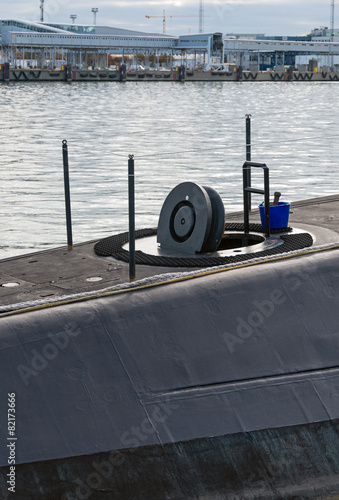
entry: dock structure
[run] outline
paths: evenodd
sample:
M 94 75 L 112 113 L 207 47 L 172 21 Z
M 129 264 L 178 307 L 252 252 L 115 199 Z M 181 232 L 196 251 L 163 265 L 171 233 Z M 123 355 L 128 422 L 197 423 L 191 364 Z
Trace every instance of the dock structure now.
M 338 65 L 331 65 L 330 61 L 339 59 L 339 37 L 319 36 L 316 29 L 314 36 L 296 37 L 274 37 L 270 39 L 262 35 L 244 36 L 230 36 L 217 32 L 172 36 L 167 34 L 149 33 L 106 26 L 65 24 L 26 21 L 14 19 L 0 20 L 0 81 L 59 81 L 105 81 L 219 81 L 339 81 Z M 303 57 L 309 64 L 299 64 Z
M 104 69 L 75 69 L 71 66 L 66 65 L 60 69 L 11 69 L 8 63 L 0 65 L 0 82 L 100 82 L 176 82 L 180 83 L 189 82 L 244 82 L 248 83 L 273 82 L 339 82 L 339 72 L 323 71 L 318 72 L 306 71 L 293 71 L 293 67 L 287 71 L 269 71 L 245 70 L 241 67 L 234 66 L 228 70 L 216 71 L 188 70 L 183 65 L 167 70 L 126 70 L 126 65 L 122 64 L 114 70 Z

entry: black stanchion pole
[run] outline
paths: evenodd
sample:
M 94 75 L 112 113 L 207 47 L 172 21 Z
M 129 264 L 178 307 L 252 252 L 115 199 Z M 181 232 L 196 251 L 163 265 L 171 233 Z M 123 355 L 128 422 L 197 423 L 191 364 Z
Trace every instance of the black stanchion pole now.
M 246 118 L 246 161 L 251 161 L 251 115 L 247 113 Z M 251 188 L 251 171 L 249 168 L 247 171 L 247 186 Z M 249 192 L 248 197 L 248 206 L 249 212 L 251 209 L 251 195 Z
M 129 155 L 128 166 L 128 187 L 129 209 L 129 275 L 130 281 L 135 281 L 135 200 L 134 177 L 134 155 Z
M 72 250 L 73 248 L 72 232 L 71 213 L 70 193 L 69 178 L 68 150 L 67 141 L 63 139 L 62 144 L 63 159 L 64 179 L 65 203 L 66 214 L 67 236 L 67 242 L 68 250 Z

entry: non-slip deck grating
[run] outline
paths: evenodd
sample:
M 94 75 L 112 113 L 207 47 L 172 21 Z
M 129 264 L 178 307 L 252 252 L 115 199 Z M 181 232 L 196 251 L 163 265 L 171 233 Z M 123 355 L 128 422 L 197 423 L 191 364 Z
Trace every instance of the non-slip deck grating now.
M 171 257 L 150 255 L 138 250 L 135 253 L 135 260 L 136 264 L 143 265 L 170 267 L 209 267 L 232 263 L 241 262 L 258 257 L 271 256 L 309 247 L 313 244 L 312 236 L 308 233 L 299 233 L 297 234 L 285 234 L 280 236 L 283 241 L 281 245 L 261 251 L 257 252 L 220 257 L 210 256 L 203 256 L 195 258 L 185 257 Z M 111 256 L 117 259 L 125 262 L 129 262 L 129 252 L 122 247 L 128 242 L 129 233 L 126 232 L 105 238 L 96 243 L 94 247 L 96 254 L 103 256 Z M 136 239 L 157 235 L 157 228 L 149 228 L 136 231 Z M 243 230 L 243 224 L 239 223 L 226 224 L 226 230 Z M 250 224 L 250 231 L 260 232 L 264 231 L 260 224 Z M 291 231 L 291 227 L 284 230 L 278 232 Z

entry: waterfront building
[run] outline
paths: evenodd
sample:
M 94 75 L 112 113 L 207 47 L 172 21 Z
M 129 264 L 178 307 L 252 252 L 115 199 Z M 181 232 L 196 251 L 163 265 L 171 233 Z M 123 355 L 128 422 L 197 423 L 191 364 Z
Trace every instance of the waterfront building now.
M 160 59 L 165 60 L 164 64 L 168 68 L 181 65 L 194 69 L 199 68 L 210 69 L 224 63 L 258 71 L 289 66 L 314 69 L 335 68 L 339 61 L 339 30 L 334 30 L 334 34 L 327 28 L 318 28 L 303 36 L 268 36 L 257 33 L 248 34 L 228 33 L 224 36 L 218 32 L 172 36 L 167 34 L 149 33 L 106 26 L 37 22 L 14 19 L 0 20 L 0 63 L 10 63 L 11 68 L 34 68 L 59 69 L 63 66 L 68 65 L 75 69 L 106 69 L 110 67 L 110 55 L 114 54 L 116 58 L 131 68 L 137 68 L 142 57 L 143 67 L 160 69 Z
M 334 30 L 333 38 L 331 31 L 327 28 L 314 29 L 309 34 L 302 36 L 267 36 L 263 34 L 253 34 L 227 33 L 224 37 L 224 42 L 225 62 L 241 66 L 245 69 L 258 70 L 263 70 L 291 66 L 302 69 L 309 67 L 320 69 L 332 67 L 334 69 L 339 63 L 339 30 Z
M 105 26 L 90 26 L 84 25 L 31 22 L 15 19 L 0 20 L 0 29 L 2 62 L 8 62 L 14 67 L 20 60 L 23 68 L 28 65 L 32 66 L 32 61 L 36 62 L 39 67 L 53 68 L 58 66 L 58 61 L 62 61 L 76 68 L 85 68 L 89 66 L 107 68 L 110 54 L 120 54 L 123 63 L 126 55 L 144 54 L 146 62 L 152 54 L 154 61 L 159 61 L 159 55 L 164 54 L 168 56 L 169 65 L 173 65 L 173 58 L 183 65 L 187 57 L 197 65 L 200 57 L 205 65 L 209 65 L 212 57 L 217 57 L 221 63 L 223 59 L 223 42 L 221 33 L 205 33 L 188 35 L 174 36 L 164 34 L 148 33 Z

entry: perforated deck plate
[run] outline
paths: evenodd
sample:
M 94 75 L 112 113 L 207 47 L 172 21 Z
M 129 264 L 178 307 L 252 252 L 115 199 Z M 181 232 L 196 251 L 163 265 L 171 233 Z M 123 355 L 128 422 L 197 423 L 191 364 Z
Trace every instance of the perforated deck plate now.
M 204 256 L 192 258 L 188 257 L 176 257 L 158 256 L 147 254 L 141 251 L 137 251 L 135 256 L 136 264 L 143 265 L 171 267 L 210 267 L 225 264 L 245 261 L 255 257 L 260 257 L 280 254 L 308 247 L 313 244 L 313 237 L 308 233 L 298 233 L 296 234 L 283 234 L 279 237 L 283 240 L 282 244 L 276 247 L 257 252 L 222 257 L 208 256 Z M 125 232 L 101 240 L 95 244 L 94 249 L 97 254 L 101 256 L 112 256 L 127 263 L 129 259 L 129 252 L 122 247 L 128 242 L 129 233 Z M 157 228 L 149 228 L 136 231 L 136 238 L 144 238 L 150 236 L 154 236 L 157 232 Z M 258 224 L 250 224 L 250 231 L 265 230 Z M 240 230 L 244 226 L 240 223 L 230 224 L 232 230 Z M 284 232 L 291 231 L 291 227 L 279 230 L 279 233 Z M 229 229 L 227 224 L 225 229 Z

